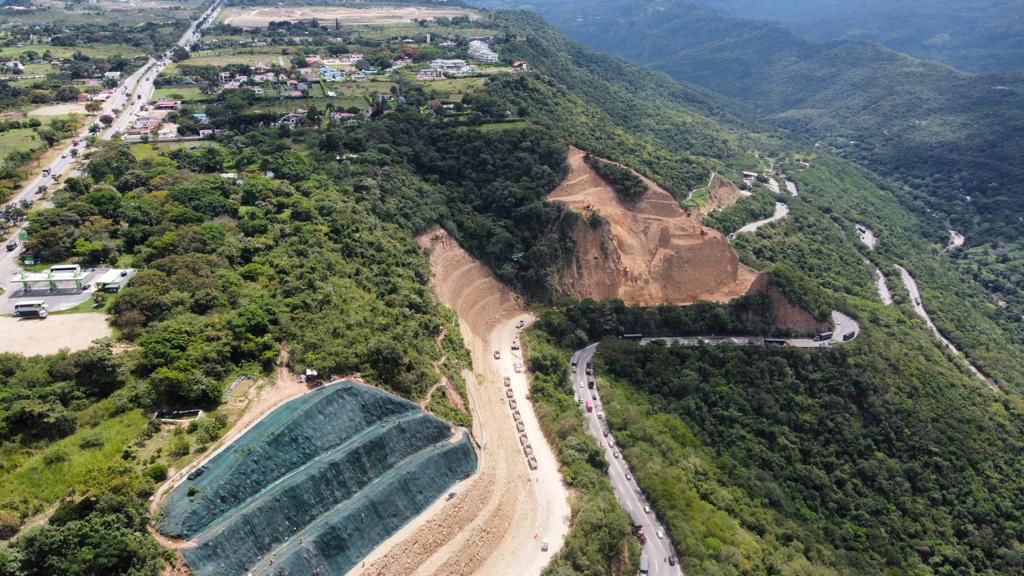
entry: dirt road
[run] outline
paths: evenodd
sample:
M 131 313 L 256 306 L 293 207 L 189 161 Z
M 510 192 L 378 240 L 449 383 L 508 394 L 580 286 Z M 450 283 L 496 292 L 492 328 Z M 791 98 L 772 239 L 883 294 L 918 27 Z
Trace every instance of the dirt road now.
M 421 575 L 464 576 L 475 574 L 520 576 L 538 574 L 563 543 L 570 516 L 567 492 L 562 482 L 553 453 L 545 441 L 527 398 L 527 376 L 513 372 L 513 363 L 521 360 L 511 355 L 510 345 L 517 332 L 515 322 L 530 320 L 514 294 L 492 277 L 485 267 L 465 253 L 445 232 L 432 232 L 420 237 L 419 244 L 431 252 L 432 285 L 441 302 L 457 311 L 464 340 L 471 353 L 475 374 L 465 373 L 480 460 L 478 473 L 452 490 L 458 495 L 450 501 L 438 502 L 377 549 L 350 575 L 397 576 Z M 510 376 L 515 399 L 538 462 L 538 470 L 529 470 L 502 383 L 502 376 Z M 549 551 L 541 552 L 541 541 L 549 541 Z M 494 349 L 500 349 L 500 359 L 494 358 Z

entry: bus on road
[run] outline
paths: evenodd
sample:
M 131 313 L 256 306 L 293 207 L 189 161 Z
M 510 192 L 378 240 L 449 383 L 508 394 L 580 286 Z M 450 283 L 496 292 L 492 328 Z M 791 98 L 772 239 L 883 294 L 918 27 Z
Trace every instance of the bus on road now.
M 593 404 L 591 400 L 587 400 L 586 403 L 586 410 L 589 414 L 589 412 L 593 412 Z
M 30 301 L 15 303 L 13 315 L 16 317 L 31 317 L 46 318 L 48 314 L 45 301 L 41 300 L 34 300 Z

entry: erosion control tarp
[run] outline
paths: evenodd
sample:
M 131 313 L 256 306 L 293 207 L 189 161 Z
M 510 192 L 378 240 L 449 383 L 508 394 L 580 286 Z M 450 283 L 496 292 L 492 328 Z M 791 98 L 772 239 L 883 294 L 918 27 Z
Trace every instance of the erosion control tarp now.
M 194 572 L 200 576 L 226 576 L 252 574 L 341 576 L 379 544 L 445 492 L 455 482 L 472 474 L 478 461 L 467 434 L 454 441 L 448 424 L 421 411 L 415 404 L 376 389 L 344 382 L 310 393 L 274 411 L 204 466 L 204 474 L 177 487 L 168 497 L 157 527 L 165 535 L 182 537 L 195 543 L 180 550 Z

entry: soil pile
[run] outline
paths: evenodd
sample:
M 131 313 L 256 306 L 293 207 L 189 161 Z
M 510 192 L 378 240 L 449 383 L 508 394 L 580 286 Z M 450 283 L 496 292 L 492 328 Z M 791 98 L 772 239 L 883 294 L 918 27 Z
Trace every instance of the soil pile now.
M 549 195 L 548 201 L 561 203 L 583 215 L 573 230 L 576 247 L 574 259 L 555 282 L 561 292 L 576 298 L 620 299 L 629 304 L 650 305 L 666 303 L 689 304 L 699 300 L 726 302 L 746 293 L 758 275 L 754 270 L 742 265 L 724 237 L 716 231 L 705 227 L 694 217 L 683 211 L 674 197 L 649 179 L 641 177 L 649 189 L 638 202 L 628 205 L 620 201 L 613 188 L 585 163 L 583 151 L 571 147 L 568 160 L 570 171 L 565 181 Z M 602 219 L 591 217 L 596 212 Z

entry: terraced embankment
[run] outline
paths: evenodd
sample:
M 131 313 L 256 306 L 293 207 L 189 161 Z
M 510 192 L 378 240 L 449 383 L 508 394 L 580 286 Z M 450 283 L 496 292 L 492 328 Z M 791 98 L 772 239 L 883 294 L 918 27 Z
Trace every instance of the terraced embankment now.
M 568 493 L 562 481 L 556 459 L 542 432 L 529 400 L 529 384 L 525 374 L 514 370 L 513 362 L 524 362 L 510 347 L 518 331 L 514 324 L 530 318 L 513 292 L 494 278 L 487 268 L 467 254 L 445 231 L 439 229 L 419 236 L 418 244 L 429 253 L 433 275 L 431 285 L 440 300 L 458 314 L 462 335 L 473 361 L 473 372 L 464 372 L 474 421 L 473 433 L 480 444 L 480 472 L 459 486 L 455 499 L 436 504 L 373 552 L 351 576 L 538 576 L 563 544 L 571 514 Z M 538 467 L 531 469 L 519 437 L 524 432 L 531 443 Z M 503 377 L 509 377 L 510 387 L 502 386 Z
M 415 404 L 373 388 L 344 382 L 312 392 L 278 408 L 205 464 L 203 474 L 178 486 L 168 497 L 156 527 L 165 535 L 190 540 L 180 551 L 195 574 L 202 576 L 227 576 L 249 574 L 317 574 L 324 576 L 345 574 L 373 549 L 443 494 L 452 484 L 474 473 L 478 461 L 467 433 L 454 436 L 448 424 L 422 412 Z
M 612 187 L 587 164 L 582 150 L 571 148 L 568 155 L 569 175 L 548 197 L 548 201 L 562 204 L 582 215 L 573 232 L 576 248 L 573 260 L 557 280 L 559 290 L 575 298 L 620 299 L 629 304 L 689 304 L 701 300 L 725 302 L 746 294 L 757 276 L 755 271 L 741 264 L 731 246 L 719 232 L 703 226 L 697 218 L 686 213 L 672 195 L 649 179 L 641 178 L 647 186 L 647 192 L 641 199 L 628 205 L 622 202 Z M 599 214 L 603 222 L 595 227 L 590 214 Z

